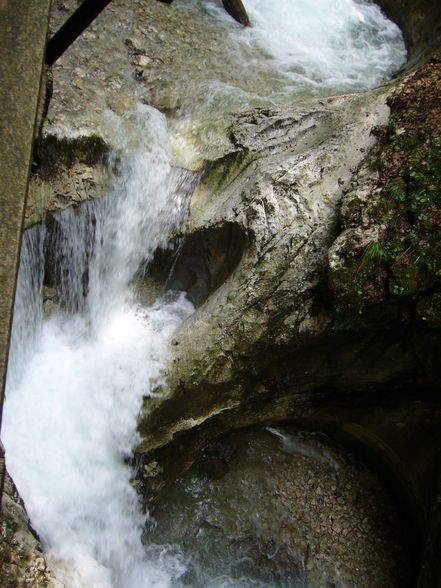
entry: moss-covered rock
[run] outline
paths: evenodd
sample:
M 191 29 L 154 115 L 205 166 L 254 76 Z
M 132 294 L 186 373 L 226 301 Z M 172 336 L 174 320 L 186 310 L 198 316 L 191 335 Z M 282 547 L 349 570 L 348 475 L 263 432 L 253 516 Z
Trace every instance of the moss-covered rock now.
M 419 316 L 423 321 L 426 321 L 429 326 L 432 326 L 437 328 L 441 328 L 441 292 L 436 293 L 431 295 L 420 299 L 416 305 L 416 309 Z
M 389 99 L 391 114 L 387 126 L 375 130 L 380 139 L 375 152 L 368 163 L 378 170 L 378 179 L 370 184 L 361 201 L 350 194 L 345 196 L 341 211 L 341 223 L 344 230 L 331 248 L 329 257 L 330 287 L 333 293 L 338 316 L 335 325 L 339 328 L 353 328 L 355 317 L 371 312 L 375 305 L 384 315 L 413 315 L 420 300 L 441 290 L 441 53 L 438 52 L 412 76 L 406 80 Z

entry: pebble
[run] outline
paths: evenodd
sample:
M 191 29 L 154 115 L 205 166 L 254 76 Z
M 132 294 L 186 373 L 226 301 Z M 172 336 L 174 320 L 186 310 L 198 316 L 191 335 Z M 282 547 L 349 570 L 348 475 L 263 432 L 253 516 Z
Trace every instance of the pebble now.
M 136 55 L 133 60 L 134 64 L 141 67 L 145 67 L 151 64 L 153 60 L 149 57 L 145 55 Z

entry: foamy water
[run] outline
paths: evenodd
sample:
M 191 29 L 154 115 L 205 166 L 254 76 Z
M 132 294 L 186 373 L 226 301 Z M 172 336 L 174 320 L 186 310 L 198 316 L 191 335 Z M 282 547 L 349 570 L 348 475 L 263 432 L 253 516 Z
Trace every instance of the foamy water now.
M 42 244 L 45 229 L 34 227 L 29 233 L 23 251 L 14 321 L 14 335 L 2 433 L 6 448 L 8 469 L 25 501 L 30 517 L 42 540 L 47 558 L 58 578 L 69 587 L 132 588 L 168 585 L 185 570 L 177 556 L 150 560 L 141 542 L 141 534 L 145 519 L 138 506 L 138 497 L 130 482 L 132 471 L 126 463 L 136 441 L 136 422 L 142 400 L 161 382 L 161 371 L 168 357 L 168 341 L 173 331 L 194 309 L 183 295 L 159 300 L 145 308 L 135 302 L 129 283 L 140 264 L 151 258 L 156 247 L 167 244 L 171 232 L 178 229 L 184 220 L 192 177 L 188 173 L 170 169 L 166 150 L 167 138 L 164 116 L 149 107 L 142 108 L 121 118 L 109 114 L 109 139 L 115 146 L 112 159 L 118 167 L 114 189 L 105 198 L 55 215 L 52 244 L 55 249 L 52 260 L 59 277 L 60 311 L 41 326 L 41 293 L 43 270 Z
M 390 77 L 405 62 L 406 52 L 401 32 L 395 24 L 386 19 L 378 7 L 371 2 L 362 0 L 279 0 L 275 3 L 264 0 L 246 0 L 246 5 L 253 26 L 235 34 L 238 43 L 259 49 L 266 60 L 267 66 L 278 70 L 286 76 L 288 86 L 315 91 L 351 91 L 372 88 Z
M 200 21 L 202 14 L 210 27 L 223 36 L 223 43 L 216 45 L 216 53 L 208 56 L 189 53 L 189 63 L 197 60 L 191 74 L 191 87 L 188 92 L 182 89 L 182 103 L 173 126 L 176 131 L 175 150 L 186 165 L 191 165 L 190 151 L 195 150 L 195 160 L 219 140 L 214 129 L 230 114 L 258 107 L 293 105 L 299 100 L 312 96 L 327 96 L 362 91 L 376 87 L 390 78 L 406 61 L 406 50 L 402 34 L 397 26 L 386 18 L 378 7 L 368 0 L 244 0 L 252 25 L 244 28 L 233 20 L 216 0 L 187 0 L 177 4 L 177 9 L 188 12 Z M 180 80 L 177 72 L 177 87 L 188 83 L 188 79 Z
M 402 66 L 406 59 L 406 50 L 402 34 L 398 27 L 386 18 L 378 6 L 368 0 L 262 0 L 245 0 L 244 4 L 251 20 L 252 27 L 243 27 L 234 21 L 216 0 L 193 0 L 184 6 L 188 11 L 207 12 L 212 23 L 224 33 L 224 47 L 218 61 L 224 67 L 214 69 L 222 84 L 272 100 L 279 101 L 295 93 L 314 94 L 329 94 L 359 91 L 374 87 L 388 79 Z M 207 69 L 206 80 L 211 79 L 211 71 Z
M 25 500 L 30 517 L 42 540 L 48 560 L 58 577 L 69 586 L 130 587 L 167 586 L 172 578 L 183 571 L 177 560 L 160 564 L 148 560 L 141 543 L 141 534 L 145 516 L 139 511 L 137 494 L 130 483 L 131 471 L 123 459 L 129 456 L 136 441 L 135 429 L 141 401 L 160 380 L 160 371 L 167 356 L 167 342 L 174 329 L 193 309 L 182 297 L 170 303 L 159 302 L 146 310 L 128 302 L 110 313 L 101 327 L 91 335 L 89 326 L 77 316 L 67 320 L 60 314 L 45 324 L 34 354 L 27 364 L 20 387 L 8 391 L 5 424 L 3 434 L 8 454 L 8 468 Z

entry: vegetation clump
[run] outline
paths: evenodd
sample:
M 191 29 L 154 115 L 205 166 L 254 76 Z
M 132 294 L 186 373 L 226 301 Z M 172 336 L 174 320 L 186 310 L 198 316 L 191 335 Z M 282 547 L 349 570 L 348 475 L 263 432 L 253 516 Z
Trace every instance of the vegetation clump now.
M 378 302 L 387 303 L 381 305 L 382 311 L 394 309 L 404 316 L 416 313 L 424 320 L 439 326 L 441 322 L 441 51 L 439 51 L 388 99 L 391 113 L 387 126 L 376 130 L 379 139 L 373 161 L 379 170 L 378 195 L 375 205 L 369 204 L 370 223 L 379 227 L 375 238 L 354 252 L 348 263 L 351 267 L 351 275 L 346 288 L 345 300 L 337 308 L 337 324 L 344 328 L 353 317 L 379 310 Z

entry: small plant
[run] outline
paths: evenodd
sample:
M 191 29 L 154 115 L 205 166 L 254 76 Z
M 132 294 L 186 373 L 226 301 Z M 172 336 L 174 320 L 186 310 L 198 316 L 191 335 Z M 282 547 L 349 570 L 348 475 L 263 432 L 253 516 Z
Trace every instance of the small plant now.
M 31 164 L 31 172 L 30 172 L 32 177 L 38 177 L 39 175 L 39 163 L 34 160 L 33 160 Z
M 367 247 L 364 253 L 363 259 L 366 262 L 370 262 L 385 256 L 385 252 L 382 244 L 378 241 L 371 241 Z

